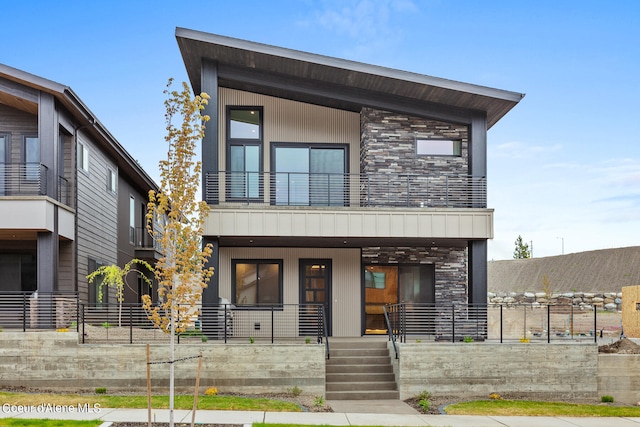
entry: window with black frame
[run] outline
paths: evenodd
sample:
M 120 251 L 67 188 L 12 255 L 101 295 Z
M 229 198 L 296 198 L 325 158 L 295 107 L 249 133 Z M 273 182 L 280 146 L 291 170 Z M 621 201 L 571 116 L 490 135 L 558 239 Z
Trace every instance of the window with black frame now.
M 232 260 L 232 303 L 239 307 L 246 306 L 270 306 L 282 304 L 282 260 Z
M 262 150 L 263 140 L 262 107 L 245 107 L 236 106 L 227 108 L 227 158 L 226 199 L 231 201 L 238 200 L 259 200 L 263 195 L 262 182 Z

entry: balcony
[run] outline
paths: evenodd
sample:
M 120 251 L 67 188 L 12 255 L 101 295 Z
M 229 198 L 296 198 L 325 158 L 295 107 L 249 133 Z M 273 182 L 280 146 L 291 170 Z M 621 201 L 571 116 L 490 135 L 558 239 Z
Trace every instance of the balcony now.
M 0 165 L 0 196 L 46 196 L 48 189 L 48 167 L 40 163 L 2 163 Z M 59 176 L 56 200 L 68 206 L 70 205 L 70 188 L 68 180 L 66 178 Z
M 486 208 L 486 178 L 466 175 L 377 174 L 351 174 L 256 172 L 239 172 L 220 171 L 205 173 L 205 198 L 208 204 L 214 205 L 231 204 L 253 204 L 273 206 L 336 207 L 426 208 Z
M 135 251 L 135 256 L 138 258 L 153 261 L 160 259 L 161 255 L 161 246 L 159 240 L 152 237 L 149 233 L 146 227 L 136 227 L 134 228 L 130 227 L 130 240 L 134 243 Z

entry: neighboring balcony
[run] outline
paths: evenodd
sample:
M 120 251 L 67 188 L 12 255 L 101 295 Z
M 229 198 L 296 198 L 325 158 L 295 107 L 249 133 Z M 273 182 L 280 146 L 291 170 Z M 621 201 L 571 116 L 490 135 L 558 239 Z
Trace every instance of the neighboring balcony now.
M 155 261 L 161 258 L 161 245 L 159 239 L 154 239 L 149 233 L 146 227 L 130 227 L 130 239 L 134 244 L 136 258 L 152 261 Z
M 424 239 L 431 239 L 430 243 L 438 239 L 465 241 L 493 238 L 493 210 L 486 207 L 486 178 L 463 175 L 368 174 L 313 174 L 291 173 L 215 172 L 205 174 L 205 198 L 210 207 L 205 224 L 205 235 L 234 239 L 234 244 L 241 245 L 246 241 L 252 244 L 270 245 L 279 242 L 285 245 L 314 244 L 379 244 L 424 243 Z
M 0 163 L 0 196 L 46 196 L 48 193 L 48 169 L 45 165 L 38 163 Z M 56 200 L 70 207 L 70 192 L 68 179 L 58 176 L 58 183 Z
M 231 204 L 259 204 L 273 206 L 344 207 L 419 208 L 486 208 L 486 178 L 466 175 L 377 174 L 350 174 L 271 172 L 220 172 L 208 172 L 205 176 L 205 196 L 207 203 L 212 205 Z

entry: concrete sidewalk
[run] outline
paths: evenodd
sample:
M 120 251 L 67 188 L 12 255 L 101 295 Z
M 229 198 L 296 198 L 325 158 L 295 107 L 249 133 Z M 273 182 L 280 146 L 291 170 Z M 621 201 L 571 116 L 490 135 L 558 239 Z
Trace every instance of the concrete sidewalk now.
M 389 426 L 439 426 L 462 427 L 629 427 L 640 427 L 640 418 L 612 418 L 540 417 L 471 416 L 403 414 L 346 413 L 280 412 L 245 411 L 215 411 L 199 410 L 196 415 L 196 423 L 238 424 L 247 425 L 257 422 L 276 423 L 345 426 L 353 425 L 364 426 L 368 425 Z M 0 426 L 2 418 L 22 418 L 84 420 L 101 419 L 104 427 L 108 426 L 113 422 L 147 422 L 147 409 L 118 409 L 100 408 L 93 412 L 63 411 L 12 411 L 3 409 L 0 413 Z M 175 410 L 174 415 L 174 422 L 191 423 L 191 410 Z M 152 415 L 155 422 L 168 422 L 169 410 L 153 410 Z

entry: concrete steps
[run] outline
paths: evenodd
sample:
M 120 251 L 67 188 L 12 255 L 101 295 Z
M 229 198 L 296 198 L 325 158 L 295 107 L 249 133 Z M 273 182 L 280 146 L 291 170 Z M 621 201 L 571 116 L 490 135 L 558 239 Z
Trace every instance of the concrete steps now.
M 331 357 L 326 364 L 326 400 L 376 400 L 399 399 L 399 394 L 387 346 L 386 341 L 368 341 L 364 339 L 349 341 L 336 341 L 331 343 Z

